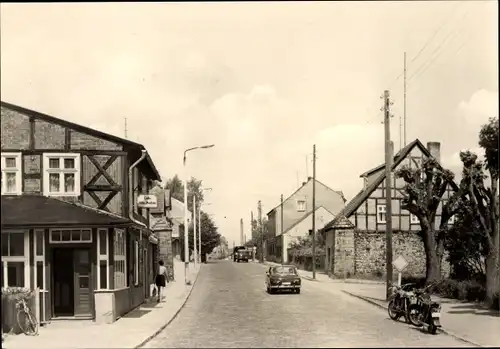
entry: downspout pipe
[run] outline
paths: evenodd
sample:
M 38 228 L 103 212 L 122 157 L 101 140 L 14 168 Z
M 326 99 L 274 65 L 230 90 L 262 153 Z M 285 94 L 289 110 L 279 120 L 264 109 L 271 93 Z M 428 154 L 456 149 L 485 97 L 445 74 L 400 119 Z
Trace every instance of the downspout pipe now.
M 133 170 L 138 164 L 144 160 L 147 155 L 147 151 L 144 149 L 142 150 L 141 151 L 141 155 L 139 159 L 130 166 L 129 171 L 129 197 L 131 198 L 132 202 L 132 203 L 129 207 L 129 218 L 135 223 L 145 228 L 148 228 L 145 224 L 136 220 L 133 216 L 133 208 L 135 203 L 133 201 L 133 189 L 134 191 L 133 182 Z M 140 241 L 142 241 L 142 228 L 140 231 Z M 155 238 L 156 242 L 152 242 L 150 238 L 150 242 L 157 243 L 157 238 L 156 240 Z

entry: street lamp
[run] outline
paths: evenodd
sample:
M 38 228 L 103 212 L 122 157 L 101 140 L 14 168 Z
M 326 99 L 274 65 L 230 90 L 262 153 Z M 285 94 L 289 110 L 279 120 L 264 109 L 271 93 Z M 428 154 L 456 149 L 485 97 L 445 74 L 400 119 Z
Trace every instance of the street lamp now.
M 189 258 L 188 237 L 188 216 L 187 212 L 188 208 L 187 197 L 187 179 L 186 160 L 186 156 L 188 152 L 193 150 L 200 149 L 206 149 L 214 147 L 214 143 L 210 145 L 206 145 L 187 149 L 184 152 L 183 160 L 184 174 L 184 216 L 184 245 L 185 267 L 185 284 L 191 284 L 188 278 L 189 268 Z

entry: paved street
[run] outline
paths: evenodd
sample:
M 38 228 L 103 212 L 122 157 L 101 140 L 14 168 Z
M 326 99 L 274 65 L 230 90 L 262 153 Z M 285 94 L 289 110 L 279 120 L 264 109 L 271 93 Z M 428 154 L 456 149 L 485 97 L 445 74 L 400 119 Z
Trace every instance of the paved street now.
M 199 276 L 197 283 L 185 307 L 171 324 L 153 340 L 146 344 L 145 348 L 230 347 L 357 347 L 361 346 L 372 347 L 404 346 L 415 347 L 467 347 L 464 343 L 444 334 L 430 335 L 403 323 L 397 323 L 389 319 L 386 312 L 335 289 L 335 285 L 331 284 L 331 288 L 327 292 L 320 283 L 304 280 L 301 294 L 267 295 L 264 284 L 265 268 L 261 265 L 250 263 L 235 263 L 231 261 L 219 261 L 207 264 Z

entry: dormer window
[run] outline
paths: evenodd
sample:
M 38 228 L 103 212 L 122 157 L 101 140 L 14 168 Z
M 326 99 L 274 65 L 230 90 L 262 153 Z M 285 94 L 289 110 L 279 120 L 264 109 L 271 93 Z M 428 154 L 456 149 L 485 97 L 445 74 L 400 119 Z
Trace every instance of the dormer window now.
M 297 200 L 296 204 L 297 208 L 297 211 L 300 212 L 305 212 L 306 210 L 306 201 L 304 200 Z

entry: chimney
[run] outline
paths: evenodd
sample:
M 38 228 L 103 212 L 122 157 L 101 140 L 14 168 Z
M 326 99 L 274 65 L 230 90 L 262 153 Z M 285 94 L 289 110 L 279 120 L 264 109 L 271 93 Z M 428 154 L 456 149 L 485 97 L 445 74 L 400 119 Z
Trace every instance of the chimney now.
M 433 158 L 434 157 L 437 161 L 439 164 L 440 162 L 440 143 L 438 142 L 428 142 L 427 145 L 427 149 Z

